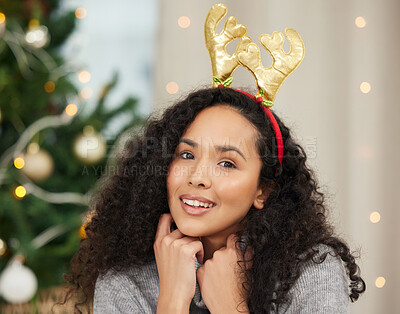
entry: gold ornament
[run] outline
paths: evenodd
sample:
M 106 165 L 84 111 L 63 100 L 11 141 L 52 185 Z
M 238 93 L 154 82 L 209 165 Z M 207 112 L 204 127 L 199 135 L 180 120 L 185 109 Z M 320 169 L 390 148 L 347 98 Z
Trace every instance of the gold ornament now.
M 90 165 L 96 164 L 101 161 L 104 157 L 106 153 L 106 144 L 102 136 L 95 132 L 92 126 L 86 126 L 84 129 L 83 134 L 79 135 L 75 140 L 73 149 L 75 155 L 83 164 Z
M 227 9 L 225 5 L 221 4 L 216 4 L 210 9 L 205 22 L 205 36 L 206 46 L 209 52 L 214 80 L 213 87 L 217 87 L 219 83 L 215 81 L 224 82 L 228 80 L 236 68 L 241 65 L 247 68 L 253 75 L 257 82 L 258 90 L 258 94 L 273 102 L 279 89 L 286 77 L 295 70 L 304 58 L 304 44 L 300 36 L 295 30 L 288 28 L 284 31 L 291 47 L 289 53 L 285 53 L 283 49 L 284 38 L 282 33 L 275 31 L 272 35 L 262 34 L 259 39 L 262 45 L 271 55 L 274 63 L 267 69 L 262 65 L 260 51 L 258 47 L 249 37 L 244 36 L 248 29 L 244 25 L 238 24 L 235 17 L 229 17 L 225 23 L 224 29 L 220 34 L 216 34 L 216 28 L 218 23 L 227 14 Z M 226 51 L 226 45 L 233 40 L 241 37 L 237 49 L 233 55 L 228 55 Z
M 6 243 L 1 239 L 0 240 L 0 256 L 4 255 L 6 253 L 7 247 Z
M 27 151 L 22 157 L 25 163 L 21 170 L 23 174 L 24 174 L 34 181 L 39 182 L 44 180 L 48 178 L 52 173 L 54 169 L 54 164 L 53 160 L 51 156 L 48 152 L 44 150 L 39 148 L 39 146 L 35 143 L 31 143 L 28 147 Z

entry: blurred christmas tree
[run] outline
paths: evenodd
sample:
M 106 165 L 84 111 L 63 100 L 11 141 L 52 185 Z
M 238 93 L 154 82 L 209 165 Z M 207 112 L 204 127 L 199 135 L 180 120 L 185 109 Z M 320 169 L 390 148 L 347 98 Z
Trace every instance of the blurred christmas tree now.
M 78 92 L 70 77 L 76 72 L 66 65 L 58 50 L 74 29 L 78 12 L 60 12 L 58 0 L 0 0 L 0 274 L 0 294 L 5 302 L 22 302 L 30 299 L 35 287 L 35 276 L 39 289 L 63 284 L 62 274 L 68 271 L 68 262 L 79 246 L 80 237 L 84 237 L 82 226 L 89 198 L 97 180 L 106 168 L 107 157 L 117 138 L 105 140 L 101 134 L 109 122 L 119 114 L 124 113 L 132 118 L 127 125 L 120 130 L 120 134 L 133 126 L 142 124 L 143 120 L 136 111 L 136 99 L 130 98 L 114 110 L 105 109 L 106 97 L 117 81 L 115 76 L 104 89 L 92 114 L 82 114 L 82 108 L 85 104 L 84 95 L 78 96 Z

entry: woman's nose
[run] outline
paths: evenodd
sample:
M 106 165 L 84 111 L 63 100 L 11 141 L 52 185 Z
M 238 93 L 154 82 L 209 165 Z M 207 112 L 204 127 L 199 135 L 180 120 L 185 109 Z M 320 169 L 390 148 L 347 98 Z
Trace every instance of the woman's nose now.
M 202 163 L 198 163 L 198 165 L 194 167 L 193 168 L 188 177 L 188 182 L 189 184 L 195 186 L 193 187 L 198 187 L 209 188 L 211 185 L 211 180 L 209 172 L 210 171 L 209 167 Z

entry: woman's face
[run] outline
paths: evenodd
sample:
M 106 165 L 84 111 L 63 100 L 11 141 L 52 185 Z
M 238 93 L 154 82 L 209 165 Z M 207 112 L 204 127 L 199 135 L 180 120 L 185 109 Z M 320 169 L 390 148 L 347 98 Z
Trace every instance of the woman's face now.
M 257 131 L 250 122 L 234 109 L 225 105 L 218 105 L 204 109 L 199 113 L 182 137 L 176 149 L 175 156 L 170 166 L 167 179 L 168 201 L 171 214 L 179 230 L 187 236 L 199 237 L 219 235 L 228 235 L 235 232 L 241 228 L 239 224 L 247 214 L 252 205 L 259 209 L 263 208 L 262 190 L 258 187 L 258 180 L 262 164 L 260 157 L 256 149 L 255 142 Z

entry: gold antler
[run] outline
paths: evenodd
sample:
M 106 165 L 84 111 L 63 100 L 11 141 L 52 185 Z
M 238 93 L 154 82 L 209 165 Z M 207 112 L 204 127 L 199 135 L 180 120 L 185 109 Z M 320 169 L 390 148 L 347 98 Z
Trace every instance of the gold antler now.
M 213 76 L 224 82 L 231 76 L 234 71 L 240 64 L 238 58 L 238 54 L 245 51 L 248 44 L 252 42 L 250 38 L 244 35 L 246 34 L 247 30 L 246 26 L 237 23 L 237 19 L 231 16 L 225 22 L 223 31 L 216 35 L 216 29 L 217 25 L 227 13 L 227 7 L 222 4 L 215 4 L 210 10 L 205 21 L 205 38 L 206 46 L 210 56 Z M 234 54 L 230 55 L 226 52 L 226 47 L 229 43 L 238 38 L 241 38 Z M 219 84 L 213 81 L 213 87 L 217 87 Z
M 295 70 L 304 58 L 304 44 L 299 34 L 293 29 L 288 28 L 284 30 L 287 38 L 288 38 L 291 48 L 288 54 L 284 52 L 283 47 L 284 38 L 281 32 L 275 31 L 272 35 L 264 34 L 260 36 L 260 41 L 264 48 L 268 50 L 273 59 L 272 67 L 266 68 L 262 65 L 260 51 L 257 45 L 254 43 L 249 44 L 246 51 L 240 52 L 238 56 L 240 63 L 252 72 L 257 82 L 260 94 L 264 94 L 260 89 L 264 90 L 266 99 L 273 102 L 279 89 L 286 77 Z

